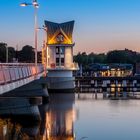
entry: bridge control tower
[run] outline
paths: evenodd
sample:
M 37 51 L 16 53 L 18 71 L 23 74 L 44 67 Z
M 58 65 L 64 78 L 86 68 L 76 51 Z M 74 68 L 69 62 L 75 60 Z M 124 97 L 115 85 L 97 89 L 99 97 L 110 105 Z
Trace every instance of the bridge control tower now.
M 45 21 L 45 25 L 47 34 L 47 37 L 46 42 L 43 49 L 44 50 L 43 53 L 44 56 L 43 61 L 44 65 L 46 65 L 48 73 L 47 76 L 50 81 L 50 83 L 48 89 L 52 91 L 67 92 L 72 91 L 74 88 L 74 82 L 73 71 L 78 70 L 78 66 L 77 64 L 73 62 L 73 48 L 75 44 L 73 41 L 72 37 L 74 25 L 74 21 L 73 21 L 62 23 L 61 24 L 48 21 Z

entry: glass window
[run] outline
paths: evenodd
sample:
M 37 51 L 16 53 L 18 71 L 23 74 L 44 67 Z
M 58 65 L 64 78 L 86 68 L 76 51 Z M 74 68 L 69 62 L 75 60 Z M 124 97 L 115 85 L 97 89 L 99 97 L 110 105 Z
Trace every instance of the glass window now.
M 60 48 L 58 47 L 56 47 L 56 54 L 59 54 L 60 50 Z
M 56 58 L 56 65 L 59 66 L 59 58 Z
M 61 54 L 64 54 L 65 52 L 65 48 L 63 47 L 61 47 Z
M 64 66 L 64 58 L 61 58 L 61 65 Z

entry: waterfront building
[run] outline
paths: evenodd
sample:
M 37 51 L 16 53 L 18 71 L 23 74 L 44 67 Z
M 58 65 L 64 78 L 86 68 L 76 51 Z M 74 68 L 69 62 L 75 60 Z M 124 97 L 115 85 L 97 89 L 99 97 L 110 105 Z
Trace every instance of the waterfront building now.
M 59 90 L 60 92 L 66 90 L 73 90 L 74 88 L 74 84 L 73 71 L 77 70 L 78 69 L 78 65 L 77 64 L 73 62 L 73 48 L 75 44 L 73 41 L 72 34 L 73 36 L 74 21 L 67 22 L 65 23 L 61 23 L 61 24 L 48 21 L 45 21 L 45 28 L 47 28 L 47 37 L 46 42 L 43 48 L 43 57 L 47 56 L 45 57 L 47 58 L 43 58 L 43 63 L 46 67 L 48 72 L 47 76 L 48 78 L 51 82 L 48 87 L 49 90 Z
M 90 75 L 97 77 L 99 76 L 100 77 L 121 77 L 132 76 L 133 74 L 133 65 L 131 64 L 108 64 L 110 65 L 105 64 L 101 64 L 97 63 L 98 64 L 93 64 L 89 65 L 89 70 L 88 70 Z
M 121 77 L 132 76 L 133 74 L 133 65 L 131 64 L 111 64 L 110 67 L 110 76 L 115 76 L 113 77 L 117 76 L 115 77 Z

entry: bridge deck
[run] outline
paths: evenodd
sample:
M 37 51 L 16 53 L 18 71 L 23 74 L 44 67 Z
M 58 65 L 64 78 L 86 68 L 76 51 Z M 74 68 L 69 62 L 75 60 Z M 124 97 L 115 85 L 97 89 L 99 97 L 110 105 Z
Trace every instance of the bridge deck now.
M 39 63 L 37 67 L 36 68 L 34 64 L 22 64 L 24 63 L 20 64 L 16 64 L 10 63 L 12 64 L 0 64 L 0 94 L 2 94 L 6 92 L 8 92 L 19 87 L 31 82 L 35 80 L 41 76 L 44 71 L 44 69 L 42 65 L 40 64 Z

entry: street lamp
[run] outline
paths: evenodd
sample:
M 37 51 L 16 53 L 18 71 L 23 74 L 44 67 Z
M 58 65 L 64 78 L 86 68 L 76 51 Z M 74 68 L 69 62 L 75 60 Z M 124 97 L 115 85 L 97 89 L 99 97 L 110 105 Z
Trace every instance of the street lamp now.
M 38 29 L 37 25 L 38 27 L 37 22 L 37 9 L 39 8 L 39 4 L 38 4 L 37 0 L 33 0 L 32 3 L 27 3 L 25 2 L 20 4 L 20 6 L 24 7 L 29 6 L 33 6 L 34 8 L 34 25 L 35 23 L 34 27 L 35 25 L 34 30 L 34 38 L 35 52 L 35 63 L 36 73 L 37 71 L 37 59 L 38 61 L 37 54 L 37 44 L 38 42 L 37 37 L 38 39 L 37 32 L 37 27 Z
M 45 59 L 44 69 L 45 73 L 44 74 L 46 75 L 48 64 L 48 53 L 47 40 L 47 33 L 46 35 L 47 31 L 47 27 L 44 26 L 42 27 L 37 28 L 38 32 L 40 30 L 44 30 L 45 32 L 45 37 L 43 45 L 44 48 L 45 46 L 46 50 L 45 52 L 47 56 L 45 58 L 43 57 L 45 56 L 41 56 L 44 58 L 44 59 L 42 59 L 43 62 L 44 60 Z
M 8 46 L 6 46 L 6 63 L 8 63 Z

